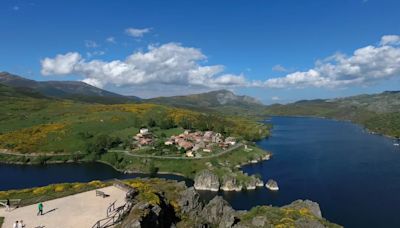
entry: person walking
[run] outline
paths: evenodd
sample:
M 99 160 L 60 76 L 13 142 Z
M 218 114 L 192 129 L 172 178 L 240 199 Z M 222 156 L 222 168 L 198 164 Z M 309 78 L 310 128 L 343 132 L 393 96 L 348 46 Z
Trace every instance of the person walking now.
M 23 222 L 23 220 L 19 220 L 21 221 L 19 222 L 17 227 L 20 228 L 24 228 L 25 226 Z
M 10 211 L 11 203 L 10 205 L 10 201 L 8 198 L 6 201 L 6 210 L 9 211 Z
M 18 228 L 19 222 L 17 221 L 13 224 L 13 228 Z
M 43 215 L 43 205 L 41 201 L 38 205 L 38 211 L 37 215 Z

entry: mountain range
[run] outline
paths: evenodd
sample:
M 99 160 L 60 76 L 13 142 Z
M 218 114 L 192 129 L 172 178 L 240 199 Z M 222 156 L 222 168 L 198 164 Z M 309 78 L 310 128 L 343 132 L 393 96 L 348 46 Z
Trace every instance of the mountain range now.
M 94 87 L 83 82 L 75 81 L 35 81 L 5 72 L 1 72 L 0 77 L 0 96 L 11 96 L 42 98 L 67 99 L 89 103 L 113 104 L 134 103 L 151 103 L 189 109 L 204 112 L 214 112 L 228 115 L 262 119 L 269 115 L 308 116 L 313 116 L 330 118 L 344 120 L 349 120 L 362 125 L 372 131 L 396 137 L 400 137 L 400 91 L 388 91 L 377 94 L 367 94 L 342 98 L 328 99 L 303 100 L 288 104 L 281 104 L 265 105 L 256 99 L 248 96 L 239 96 L 228 90 L 220 90 L 203 93 L 184 96 L 160 97 L 148 99 L 141 99 L 137 97 L 131 97 L 118 94 Z
M 76 100 L 85 102 L 96 103 L 103 103 L 107 104 L 114 103 L 122 103 L 135 102 L 141 99 L 134 97 L 129 97 L 125 96 L 115 93 L 104 90 L 90 85 L 80 81 L 37 81 L 24 78 L 20 76 L 14 75 L 7 72 L 0 72 L 0 84 L 26 91 L 30 90 L 32 92 L 43 94 L 44 96 L 56 98 Z

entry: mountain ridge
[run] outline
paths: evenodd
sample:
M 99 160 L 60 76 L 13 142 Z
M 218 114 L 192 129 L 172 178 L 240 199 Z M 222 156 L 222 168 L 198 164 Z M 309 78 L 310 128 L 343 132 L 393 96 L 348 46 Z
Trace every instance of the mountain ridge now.
M 79 101 L 99 103 L 121 103 L 136 102 L 141 98 L 135 97 L 129 97 L 98 88 L 83 82 L 79 81 L 37 81 L 29 79 L 16 75 L 6 72 L 0 72 L 0 84 L 7 85 L 7 86 L 20 89 L 23 88 L 38 92 L 48 97 L 77 100 Z

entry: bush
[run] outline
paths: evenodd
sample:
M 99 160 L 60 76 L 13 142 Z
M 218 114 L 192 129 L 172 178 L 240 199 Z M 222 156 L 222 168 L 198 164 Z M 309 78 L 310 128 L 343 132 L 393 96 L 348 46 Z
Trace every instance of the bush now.
M 57 185 L 54 189 L 55 192 L 61 192 L 65 190 L 65 187 L 62 185 Z

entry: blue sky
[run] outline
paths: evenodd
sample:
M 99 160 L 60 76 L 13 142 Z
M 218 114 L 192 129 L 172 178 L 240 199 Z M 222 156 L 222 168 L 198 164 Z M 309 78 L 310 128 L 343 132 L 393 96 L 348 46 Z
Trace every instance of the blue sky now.
M 400 67 L 396 68 L 399 62 L 400 1 L 392 0 L 314 0 L 242 1 L 89 1 L 5 0 L 0 2 L 0 71 L 6 71 L 37 80 L 81 80 L 100 87 L 121 93 L 146 97 L 192 93 L 224 88 L 230 89 L 238 93 L 254 96 L 266 103 L 279 102 L 283 103 L 301 99 L 326 98 L 399 89 Z M 368 62 L 378 62 L 377 66 L 368 66 Z M 358 55 L 352 53 L 361 48 Z M 385 35 L 388 41 L 382 42 Z

